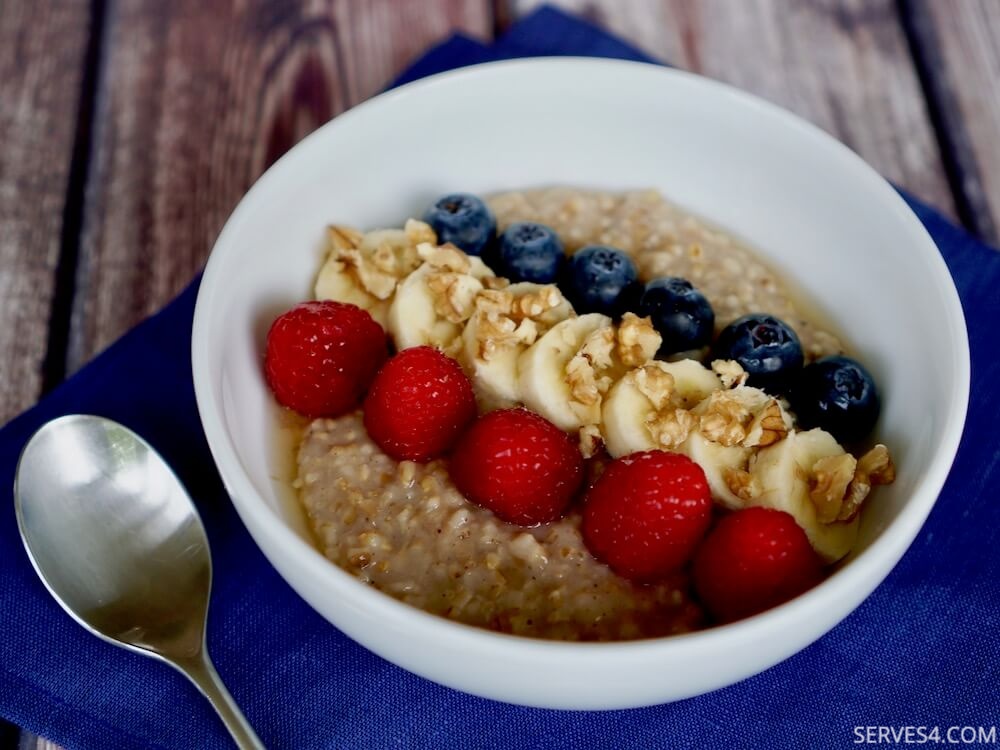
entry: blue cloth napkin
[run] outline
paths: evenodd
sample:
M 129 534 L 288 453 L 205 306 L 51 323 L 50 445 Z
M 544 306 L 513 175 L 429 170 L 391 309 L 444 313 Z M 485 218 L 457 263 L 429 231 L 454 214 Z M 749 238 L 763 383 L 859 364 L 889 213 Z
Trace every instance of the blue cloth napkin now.
M 1000 724 L 1000 649 L 997 644 L 1000 507 L 992 494 L 1000 479 L 1000 441 L 994 424 L 1000 403 L 995 383 L 1000 382 L 1000 255 L 916 201 L 910 202 L 938 244 L 960 291 L 969 322 L 973 364 L 972 402 L 964 440 L 949 481 L 923 532 L 888 580 L 849 618 L 820 641 L 775 668 L 732 687 L 680 703 L 630 711 L 575 713 L 520 708 L 471 697 L 415 677 L 357 646 L 324 621 L 288 588 L 258 551 L 232 509 L 214 470 L 197 416 L 190 374 L 189 339 L 197 281 L 159 314 L 141 324 L 36 407 L 0 430 L 0 487 L 11 488 L 17 455 L 29 435 L 47 419 L 73 411 L 106 415 L 135 428 L 166 456 L 197 500 L 211 540 L 216 572 L 207 638 L 219 670 L 268 748 L 504 748 L 707 747 L 814 748 L 850 746 L 861 738 L 854 727 L 914 725 L 941 728 Z M 9 495 L 0 507 L 0 716 L 73 749 L 230 748 L 229 741 L 205 701 L 177 674 L 162 665 L 99 642 L 70 620 L 46 593 L 22 550 Z M 570 54 L 646 59 L 644 55 L 579 20 L 545 9 L 522 21 L 492 47 L 457 36 L 419 59 L 400 81 L 476 62 L 523 55 Z

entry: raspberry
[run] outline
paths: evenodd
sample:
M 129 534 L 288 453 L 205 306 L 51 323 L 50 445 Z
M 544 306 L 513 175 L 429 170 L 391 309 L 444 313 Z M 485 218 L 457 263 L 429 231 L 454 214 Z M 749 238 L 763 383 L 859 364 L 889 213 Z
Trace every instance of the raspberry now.
M 721 621 L 731 621 L 752 615 L 785 602 L 815 585 L 822 579 L 822 562 L 810 545 L 804 532 L 791 515 L 782 511 L 759 507 L 750 507 L 724 516 L 710 532 L 696 554 L 693 567 L 693 578 L 696 592 L 708 610 Z
M 583 459 L 576 445 L 557 427 L 539 415 L 522 408 L 492 411 L 479 418 L 467 432 L 452 456 L 450 466 L 451 478 L 458 489 L 469 500 L 490 510 L 504 521 L 522 525 L 534 525 L 555 520 L 562 515 L 580 486 L 583 476 Z
M 364 405 L 364 424 L 370 436 L 386 454 L 396 459 L 424 462 L 446 453 L 476 414 L 476 403 L 471 383 L 458 363 L 435 348 L 421 346 L 403 350 L 388 361 L 377 374 Z
M 585 495 L 582 528 L 584 541 L 593 555 L 610 566 L 617 574 L 635 581 L 648 582 L 660 579 L 682 567 L 691 557 L 711 523 L 712 502 L 706 477 L 699 466 L 683 455 L 656 450 L 629 454 L 612 462 Z
M 300 304 L 278 317 L 271 326 L 267 336 L 264 368 L 266 381 L 280 404 L 311 418 L 339 416 L 358 404 L 387 355 L 385 332 L 368 312 L 354 305 L 331 301 L 312 301 Z

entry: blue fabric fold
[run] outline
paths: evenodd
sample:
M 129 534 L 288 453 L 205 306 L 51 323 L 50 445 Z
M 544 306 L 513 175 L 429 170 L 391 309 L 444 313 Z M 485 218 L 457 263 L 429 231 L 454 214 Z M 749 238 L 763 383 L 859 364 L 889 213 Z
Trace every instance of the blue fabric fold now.
M 288 588 L 260 554 L 233 511 L 216 474 L 199 423 L 191 384 L 189 342 L 197 280 L 163 311 L 138 326 L 35 407 L 0 430 L 0 627 L 0 716 L 72 749 L 229 748 L 229 741 L 205 701 L 178 674 L 154 662 L 107 645 L 84 632 L 52 601 L 35 575 L 19 541 L 10 493 L 17 456 L 29 435 L 46 420 L 70 412 L 102 413 L 135 428 L 168 458 L 197 501 L 211 539 L 215 570 L 208 638 L 218 669 L 269 748 L 503 748 L 706 747 L 817 748 L 849 746 L 863 737 L 854 728 L 881 725 L 939 727 L 1000 724 L 1000 646 L 997 641 L 1000 507 L 993 494 L 1000 479 L 1000 440 L 994 423 L 1000 400 L 995 384 L 1000 381 L 1000 254 L 914 200 L 908 199 L 938 244 L 959 289 L 968 319 L 973 365 L 972 401 L 965 436 L 950 478 L 922 533 L 891 576 L 860 608 L 820 641 L 773 669 L 727 689 L 679 703 L 630 711 L 571 713 L 522 708 L 471 697 L 420 679 L 365 651 L 319 617 Z M 492 47 L 457 36 L 419 58 L 397 83 L 468 64 L 524 55 L 593 55 L 648 60 L 643 54 L 589 24 L 545 8 L 517 24 Z

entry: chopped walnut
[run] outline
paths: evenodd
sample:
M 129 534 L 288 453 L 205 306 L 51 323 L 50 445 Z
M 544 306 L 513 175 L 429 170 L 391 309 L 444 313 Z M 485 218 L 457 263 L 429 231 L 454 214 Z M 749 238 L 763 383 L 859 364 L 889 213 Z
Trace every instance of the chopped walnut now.
M 600 452 L 603 446 L 603 439 L 598 425 L 585 425 L 579 429 L 579 448 L 584 458 L 588 459 Z
M 509 316 L 513 302 L 513 298 L 510 293 L 503 290 L 486 289 L 478 295 L 475 301 L 476 311 L 496 316 Z
M 604 372 L 613 365 L 612 354 L 615 341 L 615 332 L 613 326 L 608 325 L 597 329 L 589 334 L 577 352 L 569 361 L 566 367 L 566 380 L 571 392 L 573 400 L 585 406 L 592 407 L 598 405 L 602 396 L 611 385 L 612 379 Z
M 662 342 L 662 336 L 653 328 L 650 317 L 641 318 L 630 312 L 626 312 L 622 318 L 618 330 L 617 353 L 623 364 L 628 367 L 635 367 L 646 363 L 654 357 Z
M 422 243 L 416 246 L 420 258 L 436 269 L 464 274 L 470 273 L 472 266 L 468 255 L 455 246 L 449 243 L 438 246 L 428 243 Z
M 562 320 L 564 316 L 559 315 L 557 319 L 547 319 L 546 314 L 554 310 L 564 303 L 565 299 L 556 286 L 552 285 L 546 285 L 535 291 L 516 295 L 512 295 L 511 313 L 517 318 L 523 319 L 528 318 L 546 322 L 549 327 Z
M 678 408 L 670 411 L 660 413 L 654 412 L 648 415 L 646 419 L 646 426 L 653 438 L 662 449 L 674 449 L 681 445 L 687 438 L 696 423 L 695 418 L 688 410 Z
M 734 397 L 735 391 L 716 391 L 709 396 L 704 412 L 700 415 L 699 424 L 700 429 L 705 438 L 725 446 L 740 445 L 746 438 L 753 415 L 741 399 Z
M 674 394 L 675 382 L 673 375 L 661 368 L 660 363 L 652 362 L 628 373 L 626 377 L 632 380 L 635 386 L 650 402 L 657 411 L 662 410 L 671 403 Z
M 425 243 L 436 244 L 437 240 L 436 232 L 425 222 L 410 218 L 406 222 L 404 226 L 404 231 L 409 242 L 415 247 Z
M 744 385 L 748 379 L 749 375 L 737 361 L 733 360 L 714 360 L 711 364 L 711 368 L 720 379 L 725 389 L 728 389 L 739 386 Z
M 786 421 L 786 417 L 777 400 L 771 399 L 755 416 L 747 431 L 747 435 L 742 444 L 746 447 L 765 447 L 773 444 L 785 438 L 789 430 L 789 425 Z
M 357 280 L 360 287 L 379 299 L 385 300 L 392 296 L 395 291 L 399 278 L 395 273 L 390 273 L 380 269 L 372 260 L 372 255 L 363 253 L 360 249 L 352 248 L 346 248 L 334 251 L 337 258 L 343 265 L 344 269 L 353 274 Z
M 816 509 L 818 520 L 822 523 L 831 523 L 837 520 L 841 512 L 849 483 L 853 480 L 858 461 L 850 454 L 844 453 L 819 459 L 811 469 L 808 476 L 810 498 Z
M 723 472 L 723 478 L 727 486 L 732 493 L 745 502 L 749 502 L 761 494 L 762 489 L 758 478 L 745 469 L 735 468 L 726 468 Z
M 596 370 L 604 370 L 613 366 L 613 355 L 615 340 L 615 331 L 613 326 L 609 325 L 594 330 L 586 337 L 577 354 L 587 359 Z
M 486 276 L 482 281 L 485 288 L 491 290 L 499 290 L 508 287 L 510 284 L 509 280 L 503 277 L 495 276 Z
M 427 278 L 427 286 L 433 296 L 435 312 L 440 316 L 453 323 L 461 323 L 469 319 L 473 312 L 476 297 L 482 289 L 481 283 L 472 276 L 464 273 L 446 272 L 430 273 Z
M 699 418 L 699 427 L 705 438 L 725 446 L 762 447 L 774 444 L 787 435 L 791 425 L 791 419 L 776 400 L 755 387 L 738 386 L 730 390 L 715 391 L 695 408 Z
M 837 521 L 847 521 L 853 519 L 859 512 L 862 504 L 873 486 L 891 484 L 895 479 L 895 468 L 886 445 L 878 444 L 858 459 L 854 476 L 847 488 L 843 504 L 837 517 Z
M 336 272 L 350 276 L 358 288 L 379 300 L 388 300 L 394 293 L 398 282 L 420 265 L 420 260 L 405 231 L 392 229 L 378 230 L 363 234 L 350 227 L 331 225 L 327 229 L 328 256 L 326 261 Z
M 549 285 L 534 291 L 516 294 L 507 289 L 483 289 L 473 301 L 476 324 L 475 330 L 479 346 L 479 356 L 487 362 L 500 351 L 515 347 L 530 346 L 546 330 L 564 317 L 561 313 L 569 309 L 564 298 L 555 286 Z M 484 283 L 494 277 L 485 277 Z

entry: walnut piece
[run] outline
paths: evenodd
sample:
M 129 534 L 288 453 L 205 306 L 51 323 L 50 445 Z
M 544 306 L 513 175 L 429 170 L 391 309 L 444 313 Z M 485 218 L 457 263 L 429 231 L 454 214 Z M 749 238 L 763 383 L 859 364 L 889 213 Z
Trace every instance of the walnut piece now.
M 349 227 L 332 225 L 327 228 L 328 254 L 326 264 L 330 264 L 337 274 L 343 273 L 352 279 L 354 286 L 379 300 L 388 300 L 394 293 L 398 282 L 421 264 L 416 250 L 405 231 L 396 229 L 374 230 L 365 234 Z M 418 227 L 410 227 L 415 236 L 421 235 Z
M 472 276 L 464 273 L 447 272 L 429 273 L 427 280 L 427 286 L 433 296 L 435 312 L 450 322 L 458 324 L 470 319 L 474 309 L 474 302 L 482 287 L 481 283 Z
M 559 290 L 555 285 L 544 285 L 537 290 L 515 295 L 511 294 L 512 301 L 509 313 L 516 319 L 532 319 L 545 324 L 546 328 L 551 327 L 568 316 L 556 310 L 566 303 L 565 299 Z
M 436 245 L 427 242 L 417 245 L 417 252 L 421 259 L 436 269 L 464 274 L 470 273 L 472 267 L 468 256 L 460 249 L 449 243 L 442 245 Z
M 598 425 L 585 425 L 579 429 L 579 448 L 584 458 L 588 459 L 600 452 L 603 446 L 603 439 Z
M 662 410 L 671 403 L 675 388 L 675 380 L 673 375 L 661 368 L 660 363 L 652 362 L 628 373 L 625 377 L 630 378 L 635 386 L 650 402 L 656 411 Z
M 615 332 L 613 326 L 607 325 L 592 331 L 566 365 L 566 381 L 569 386 L 573 400 L 587 407 L 596 406 L 612 383 L 612 378 L 605 373 L 613 364 L 612 354 L 615 343 Z
M 630 312 L 626 312 L 623 316 L 618 329 L 617 354 L 624 365 L 628 367 L 636 367 L 644 364 L 654 357 L 662 342 L 662 336 L 653 328 L 650 317 L 641 318 Z
M 791 426 L 791 420 L 778 401 L 757 388 L 745 386 L 737 386 L 729 390 L 715 391 L 696 407 L 696 412 L 699 416 L 699 428 L 705 438 L 725 446 L 762 447 L 774 444 L 786 436 Z
M 335 251 L 344 269 L 355 277 L 360 287 L 380 300 L 388 300 L 395 291 L 399 278 L 393 273 L 384 271 L 377 266 L 373 260 L 373 254 L 365 254 L 361 249 L 353 248 L 347 248 Z
M 810 498 L 816 509 L 818 520 L 822 523 L 831 523 L 837 520 L 841 512 L 849 483 L 853 480 L 858 461 L 850 454 L 844 453 L 819 459 L 811 469 L 808 476 Z
M 404 226 L 404 231 L 409 243 L 415 247 L 421 244 L 426 243 L 437 244 L 437 236 L 433 229 L 425 222 L 410 218 L 406 222 Z
M 854 518 L 860 511 L 862 505 L 873 486 L 891 484 L 895 479 L 895 468 L 886 445 L 878 444 L 858 459 L 853 478 L 847 487 L 844 501 L 836 520 L 841 521 L 848 521 Z
M 756 414 L 747 431 L 747 435 L 742 444 L 746 447 L 765 447 L 773 444 L 787 437 L 790 425 L 786 421 L 786 416 L 776 399 L 772 399 Z
M 645 422 L 648 430 L 653 438 L 661 448 L 669 450 L 678 447 L 686 440 L 696 423 L 695 417 L 685 409 L 678 408 L 664 412 L 653 412 L 648 415 Z
M 733 360 L 724 360 L 718 359 L 711 362 L 711 368 L 719 378 L 723 384 L 723 388 L 728 389 L 739 386 L 744 385 L 748 379 L 749 375 L 737 361 Z
M 746 502 L 750 502 L 755 498 L 761 494 L 762 490 L 759 479 L 745 469 L 735 468 L 726 468 L 723 472 L 723 478 L 727 486 L 734 495 Z
M 708 397 L 704 412 L 700 415 L 699 428 L 705 438 L 725 446 L 738 446 L 746 439 L 753 414 L 740 398 L 734 397 L 735 391 L 715 391 Z
M 545 285 L 536 290 L 513 292 L 505 288 L 499 289 L 485 288 L 473 300 L 474 311 L 469 315 L 476 318 L 474 329 L 478 344 L 478 356 L 487 362 L 499 353 L 514 347 L 521 348 L 532 345 L 543 332 L 566 317 L 571 311 L 563 296 L 554 285 Z M 482 280 L 484 284 L 495 277 L 487 277 Z
M 483 284 L 486 289 L 493 290 L 498 290 L 503 289 L 510 285 L 509 280 L 505 278 L 496 276 L 487 276 L 482 279 Z

